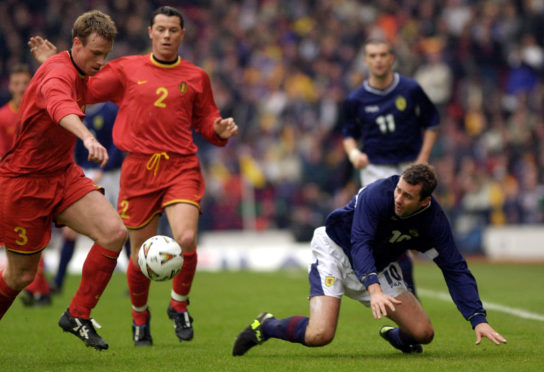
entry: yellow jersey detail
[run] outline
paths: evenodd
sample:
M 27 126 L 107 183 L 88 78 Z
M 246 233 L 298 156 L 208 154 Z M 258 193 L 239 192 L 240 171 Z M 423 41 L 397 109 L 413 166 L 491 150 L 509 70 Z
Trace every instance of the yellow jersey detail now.
M 335 282 L 335 278 L 332 276 L 327 276 L 325 279 L 325 284 L 327 287 L 331 287 L 334 283 Z

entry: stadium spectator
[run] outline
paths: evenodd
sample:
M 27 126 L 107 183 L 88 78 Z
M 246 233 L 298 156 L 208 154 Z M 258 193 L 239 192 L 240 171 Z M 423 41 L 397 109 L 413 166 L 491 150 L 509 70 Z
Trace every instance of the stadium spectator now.
M 476 335 L 476 344 L 480 344 L 482 337 L 486 337 L 496 344 L 506 343 L 506 339 L 498 333 L 487 323 L 486 314 L 478 294 L 476 282 L 455 244 L 449 223 L 436 199 L 431 195 L 438 182 L 433 168 L 426 164 L 421 163 L 408 166 L 402 174 L 379 180 L 361 189 L 347 205 L 332 212 L 327 218 L 325 225 L 316 229 L 311 243 L 312 261 L 309 271 L 310 293 L 310 317 L 299 316 L 277 319 L 267 312 L 263 313 L 239 334 L 234 343 L 233 356 L 243 355 L 251 348 L 273 338 L 284 340 L 308 346 L 324 346 L 333 340 L 336 330 L 340 307 L 341 297 L 345 295 L 370 307 L 374 318 L 388 317 L 399 326 L 384 325 L 378 334 L 393 346 L 405 353 L 422 353 L 422 344 L 429 344 L 434 336 L 434 330 L 427 314 L 417 299 L 405 286 L 397 259 L 406 250 L 415 249 L 431 258 L 442 271 L 452 298 L 465 319 L 471 323 Z
M 72 333 L 87 345 L 99 350 L 108 348 L 108 344 L 95 331 L 90 315 L 110 279 L 127 234 L 120 218 L 95 185 L 74 162 L 73 153 L 76 138 L 81 138 L 89 153 L 88 158 L 104 166 L 108 160 L 107 151 L 94 137 L 81 121 L 86 94 L 85 81 L 99 71 L 112 47 L 117 28 L 110 17 L 100 11 L 92 11 L 83 14 L 75 20 L 72 31 L 73 43 L 71 50 L 59 53 L 48 59 L 38 70 L 31 80 L 22 100 L 16 138 L 13 145 L 0 163 L 0 240 L 5 242 L 7 254 L 7 265 L 0 276 L 0 318 L 5 314 L 19 292 L 33 280 L 40 260 L 42 251 L 50 240 L 52 221 L 66 225 L 90 237 L 95 241 L 83 265 L 81 283 L 68 308 L 61 316 L 58 324 L 64 331 Z

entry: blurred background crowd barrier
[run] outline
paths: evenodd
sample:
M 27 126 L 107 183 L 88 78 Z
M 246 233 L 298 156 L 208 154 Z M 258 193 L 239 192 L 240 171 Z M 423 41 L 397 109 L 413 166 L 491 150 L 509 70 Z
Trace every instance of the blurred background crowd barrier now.
M 71 46 L 71 27 L 76 17 L 84 11 L 95 8 L 110 14 L 120 29 L 110 59 L 129 54 L 149 53 L 150 44 L 147 28 L 152 10 L 161 5 L 174 5 L 184 14 L 186 33 L 179 55 L 205 69 L 211 77 L 216 102 L 224 117 L 233 116 L 240 128 L 240 135 L 225 148 L 216 148 L 196 138 L 207 187 L 200 224 L 201 231 L 239 230 L 258 231 L 274 230 L 289 231 L 296 241 L 307 241 L 331 210 L 346 203 L 358 188 L 357 178 L 343 151 L 341 132 L 343 99 L 366 78 L 367 72 L 363 63 L 362 42 L 370 36 L 383 36 L 393 43 L 397 60 L 395 71 L 416 79 L 439 108 L 441 115 L 441 131 L 430 160 L 440 176 L 436 194 L 451 221 L 461 250 L 467 253 L 483 253 L 487 228 L 530 226 L 538 232 L 544 222 L 544 127 L 543 122 L 544 0 L 398 0 L 355 1 L 349 0 L 255 0 L 153 1 L 131 0 L 1 0 L 0 8 L 0 104 L 8 101 L 7 82 L 10 65 L 24 61 L 37 69 L 25 43 L 31 35 L 44 35 L 62 50 Z

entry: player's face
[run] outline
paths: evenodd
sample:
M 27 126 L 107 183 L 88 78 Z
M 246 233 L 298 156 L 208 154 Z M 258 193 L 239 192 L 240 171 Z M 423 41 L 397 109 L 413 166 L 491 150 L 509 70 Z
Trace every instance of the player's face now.
M 78 37 L 74 38 L 72 49 L 72 56 L 77 66 L 87 75 L 92 76 L 96 74 L 105 63 L 107 55 L 111 50 L 113 46 L 113 41 L 106 39 L 95 33 L 93 33 L 88 36 L 86 46 Z
M 10 75 L 8 88 L 14 100 L 18 100 L 20 101 L 29 83 L 31 78 L 29 74 L 25 72 L 17 72 L 19 73 L 14 73 Z
M 159 14 L 155 16 L 153 26 L 148 28 L 148 33 L 152 43 L 153 55 L 160 60 L 170 62 L 177 58 L 179 47 L 183 39 L 184 31 L 181 26 L 179 17 L 175 16 L 167 16 L 163 14 Z
M 394 192 L 395 210 L 395 214 L 400 217 L 407 217 L 427 205 L 430 200 L 430 196 L 420 201 L 421 184 L 415 185 L 410 184 L 404 181 L 401 176 Z
M 383 78 L 392 72 L 392 68 L 394 61 L 394 57 L 389 48 L 388 44 L 367 44 L 365 50 L 365 56 L 364 60 L 369 70 L 371 75 L 378 78 Z

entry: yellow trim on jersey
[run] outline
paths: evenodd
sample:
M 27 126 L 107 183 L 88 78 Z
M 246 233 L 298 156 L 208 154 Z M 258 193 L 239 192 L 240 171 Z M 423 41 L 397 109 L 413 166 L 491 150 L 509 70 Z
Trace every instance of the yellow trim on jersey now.
M 179 55 L 175 63 L 167 64 L 162 63 L 157 60 L 156 59 L 153 55 L 153 53 L 150 54 L 150 59 L 152 63 L 160 67 L 167 68 L 171 68 L 175 67 L 179 65 L 181 61 L 181 57 Z
M 163 204 L 163 208 L 164 207 L 175 204 L 181 203 L 193 205 L 197 207 L 200 211 L 200 204 L 193 201 L 184 199 L 176 199 L 174 200 L 173 200 Z
M 155 176 L 156 175 L 159 168 L 160 162 L 161 157 L 163 156 L 168 160 L 170 158 L 166 152 L 163 152 L 159 153 L 154 153 L 147 162 L 146 169 L 150 171 L 153 170 L 153 175 Z

